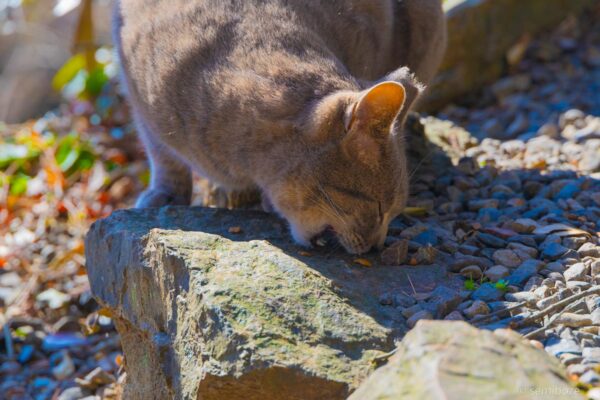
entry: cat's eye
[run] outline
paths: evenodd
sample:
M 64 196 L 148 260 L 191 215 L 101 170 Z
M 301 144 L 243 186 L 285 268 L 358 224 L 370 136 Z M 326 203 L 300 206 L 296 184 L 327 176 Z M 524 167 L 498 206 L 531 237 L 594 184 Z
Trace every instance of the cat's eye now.
M 380 224 L 382 221 L 383 223 L 384 215 L 382 204 L 381 202 L 378 202 L 378 216 Z

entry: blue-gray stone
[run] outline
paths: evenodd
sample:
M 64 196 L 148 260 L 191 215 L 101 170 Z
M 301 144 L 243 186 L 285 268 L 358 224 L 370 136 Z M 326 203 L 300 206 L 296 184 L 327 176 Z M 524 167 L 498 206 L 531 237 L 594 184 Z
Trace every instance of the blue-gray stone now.
M 429 298 L 427 299 L 427 303 L 432 306 L 435 313 L 437 317 L 444 317 L 453 310 L 461 303 L 462 299 L 459 293 L 455 290 L 449 288 L 445 286 L 438 286 L 431 294 Z
M 482 243 L 488 246 L 494 247 L 497 248 L 501 248 L 506 246 L 506 241 L 496 236 L 489 234 L 481 232 L 480 231 L 477 235 L 477 239 Z
M 492 302 L 489 302 L 488 305 L 490 308 L 491 312 L 496 312 L 507 309 L 515 305 L 515 302 L 505 301 L 496 301 Z
M 468 206 L 469 210 L 473 211 L 477 211 L 483 209 L 489 209 L 487 208 L 496 209 L 499 205 L 499 204 L 498 200 L 494 199 L 475 199 L 477 200 L 472 200 L 468 202 Z
M 574 198 L 580 191 L 580 183 L 575 182 L 571 182 L 563 186 L 563 187 L 553 198 L 557 200 L 562 199 L 567 199 Z
M 539 260 L 530 259 L 525 261 L 516 269 L 511 273 L 507 279 L 508 283 L 511 285 L 521 286 L 532 276 L 541 270 L 545 264 Z
M 483 208 L 479 210 L 478 215 L 478 220 L 483 223 L 487 223 L 497 221 L 500 217 L 502 213 L 497 209 L 493 208 Z
M 522 218 L 538 219 L 539 218 L 547 213 L 547 209 L 544 207 L 538 207 L 533 209 L 532 209 L 523 213 Z
M 496 301 L 502 298 L 505 293 L 501 290 L 497 289 L 494 284 L 487 282 L 481 285 L 472 295 L 472 299 L 477 300 L 486 301 L 484 302 Z
M 432 230 L 426 230 L 413 238 L 412 241 L 416 242 L 422 245 L 430 245 L 434 246 L 438 244 L 438 237 L 436 233 Z
M 568 354 L 582 355 L 582 350 L 575 340 L 571 339 L 562 339 L 559 337 L 554 336 L 545 341 L 545 350 L 549 353 L 557 357 L 563 354 L 570 353 Z
M 559 259 L 562 256 L 570 250 L 558 243 L 548 243 L 542 247 L 542 255 L 543 257 L 552 261 Z
M 32 357 L 35 350 L 34 346 L 30 345 L 24 345 L 22 348 L 17 360 L 19 363 L 24 364 L 28 362 Z
M 534 237 L 533 236 L 525 235 L 516 235 L 509 238 L 508 237 L 508 242 L 510 243 L 514 242 L 515 243 L 520 243 L 527 246 L 535 248 L 537 248 L 537 243 Z

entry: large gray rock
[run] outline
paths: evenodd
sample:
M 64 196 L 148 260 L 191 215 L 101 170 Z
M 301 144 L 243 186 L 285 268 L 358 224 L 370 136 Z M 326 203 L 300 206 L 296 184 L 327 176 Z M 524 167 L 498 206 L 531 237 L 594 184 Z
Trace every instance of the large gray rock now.
M 418 292 L 432 291 L 441 281 L 447 286 L 454 284 L 442 267 L 386 267 L 377 265 L 373 256 L 373 267 L 365 267 L 353 262 L 353 257 L 330 249 L 305 253 L 291 243 L 284 223 L 269 215 L 257 212 L 168 207 L 163 209 L 117 211 L 112 216 L 93 225 L 86 240 L 86 259 L 92 291 L 101 304 L 111 310 L 122 339 L 127 371 L 126 399 L 344 399 L 373 369 L 373 358 L 395 348 L 394 342 L 404 335 L 407 326 L 398 309 L 380 300 L 386 296 L 413 292 L 412 283 Z
M 584 398 L 577 389 L 569 384 L 564 370 L 556 359 L 535 348 L 513 331 L 481 331 L 463 322 L 447 321 L 420 321 L 415 328 L 406 335 L 388 364 L 378 369 L 348 400 L 380 400 L 405 399 L 432 400 L 445 399 L 450 400 L 479 399 L 494 400 L 507 399 L 532 400 L 539 399 L 560 400 Z

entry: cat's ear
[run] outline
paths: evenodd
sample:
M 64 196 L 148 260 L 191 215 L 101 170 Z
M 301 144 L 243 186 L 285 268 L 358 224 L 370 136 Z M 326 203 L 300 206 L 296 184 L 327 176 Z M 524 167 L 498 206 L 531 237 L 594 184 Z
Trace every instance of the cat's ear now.
M 388 133 L 397 116 L 404 105 L 406 97 L 406 92 L 404 86 L 399 83 L 391 81 L 386 81 L 380 83 L 365 91 L 356 103 L 350 106 L 345 117 L 345 126 L 347 133 L 355 129 L 362 132 L 367 132 L 378 136 L 383 135 Z
M 388 142 L 392 127 L 405 102 L 406 92 L 402 84 L 390 81 L 386 81 L 375 85 L 361 94 L 357 101 L 348 107 L 345 118 L 346 135 L 341 143 L 348 157 L 358 160 L 364 164 L 372 166 L 378 164 L 382 145 Z
M 406 120 L 408 113 L 412 108 L 419 97 L 425 89 L 425 87 L 407 67 L 402 67 L 390 73 L 383 78 L 382 81 L 391 81 L 400 83 L 405 88 L 405 102 L 396 119 L 396 125 L 403 126 Z

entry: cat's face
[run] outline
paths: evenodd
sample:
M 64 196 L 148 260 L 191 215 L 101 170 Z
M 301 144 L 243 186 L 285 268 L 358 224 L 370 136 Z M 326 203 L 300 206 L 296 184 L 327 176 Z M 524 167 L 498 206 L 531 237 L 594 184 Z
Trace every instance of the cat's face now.
M 385 82 L 359 94 L 341 94 L 325 100 L 317 107 L 312 115 L 308 134 L 313 136 L 309 142 L 314 148 L 307 152 L 305 162 L 273 188 L 269 196 L 276 210 L 289 221 L 293 237 L 300 244 L 310 247 L 311 241 L 327 230 L 334 232 L 340 244 L 349 252 L 355 254 L 365 253 L 373 247 L 382 247 L 390 221 L 402 212 L 408 195 L 408 178 L 403 144 L 399 132 L 408 107 L 405 86 L 395 82 Z

